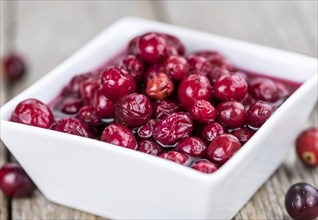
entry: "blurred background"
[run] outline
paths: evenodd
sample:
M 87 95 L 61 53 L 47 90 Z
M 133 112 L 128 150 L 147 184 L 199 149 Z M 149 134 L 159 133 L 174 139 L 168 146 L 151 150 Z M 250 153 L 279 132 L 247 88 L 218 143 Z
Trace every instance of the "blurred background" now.
M 156 20 L 204 31 L 215 34 L 286 50 L 317 57 L 317 20 L 317 1 L 185 1 L 63 1 L 7 1 L 1 0 L 1 36 L 0 53 L 2 57 L 6 54 L 13 52 L 22 54 L 28 66 L 28 71 L 25 77 L 17 83 L 7 83 L 1 73 L 1 104 L 34 82 L 68 57 L 110 24 L 118 19 L 128 16 L 133 16 Z M 305 180 L 313 183 L 315 171 L 303 171 L 302 165 L 298 165 L 299 173 L 291 172 L 287 162 L 254 197 L 237 216 L 236 219 L 271 219 L 288 218 L 283 207 L 284 193 L 292 181 Z M 58 218 L 93 219 L 98 218 L 93 216 L 56 205 L 49 202 L 39 193 L 33 199 L 8 201 L 0 193 L 0 219 L 54 219 Z M 0 166 L 6 159 L 2 146 L 0 152 Z M 281 184 L 281 188 L 274 187 Z

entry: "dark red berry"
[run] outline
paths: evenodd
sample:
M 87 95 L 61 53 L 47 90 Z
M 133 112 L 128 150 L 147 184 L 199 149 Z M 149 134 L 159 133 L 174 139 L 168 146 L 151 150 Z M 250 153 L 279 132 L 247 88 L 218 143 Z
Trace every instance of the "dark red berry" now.
M 83 102 L 81 98 L 74 97 L 70 96 L 71 97 L 66 97 L 62 99 L 60 103 L 59 103 L 57 108 L 62 112 L 66 114 L 76 114 L 83 105 Z
M 213 66 L 217 66 L 228 70 L 231 71 L 233 70 L 233 67 L 231 63 L 222 55 L 218 52 L 214 51 L 198 51 L 200 52 L 196 52 L 195 55 L 203 57 L 207 59 Z
M 98 91 L 99 87 L 99 80 L 97 77 L 94 77 L 87 79 L 81 83 L 80 91 L 81 97 L 84 103 L 87 104 L 91 104 L 94 98 L 95 93 Z
M 164 73 L 160 73 L 148 80 L 146 90 L 146 94 L 151 98 L 161 100 L 169 96 L 173 93 L 174 89 L 174 86 L 172 81 L 168 75 Z
M 168 152 L 160 154 L 159 157 L 164 158 L 164 159 L 172 161 L 176 163 L 184 165 L 187 164 L 189 158 L 186 155 L 176 151 L 168 151 Z
M 153 109 L 155 113 L 156 119 L 157 120 L 161 120 L 175 112 L 179 112 L 181 111 L 181 107 L 179 105 L 177 101 L 173 100 L 159 100 L 161 101 L 154 102 L 153 105 Z
M 165 69 L 166 73 L 170 75 L 172 79 L 179 81 L 180 80 L 185 76 L 186 76 L 189 70 L 189 65 L 186 59 L 182 57 L 178 56 L 170 56 L 165 62 Z
M 276 83 L 273 80 L 265 78 L 256 78 L 250 83 L 249 88 L 249 93 L 256 99 L 268 102 L 274 102 L 278 101 L 279 97 L 279 94 Z
M 296 141 L 296 151 L 299 157 L 303 163 L 309 166 L 318 166 L 318 129 L 316 128 L 309 128 L 301 133 L 298 137 Z
M 98 115 L 103 118 L 113 118 L 115 114 L 115 106 L 113 102 L 105 96 L 101 92 L 97 91 L 94 96 L 94 98 L 92 104 Z
M 201 56 L 193 55 L 189 55 L 187 58 L 188 63 L 190 68 L 189 67 L 190 74 L 198 74 L 206 76 L 209 72 L 211 72 L 213 67 L 212 66 L 210 62 L 205 58 Z
M 145 68 L 145 66 L 143 62 L 134 55 L 129 55 L 123 59 L 120 64 L 120 68 L 121 68 L 127 71 L 134 79 L 137 83 L 141 81 Z
M 179 141 L 176 147 L 176 149 L 182 153 L 188 154 L 189 156 L 198 157 L 205 157 L 206 155 L 206 145 L 200 138 L 194 137 L 188 137 Z
M 261 127 L 272 114 L 274 112 L 274 108 L 270 105 L 263 101 L 257 101 L 251 105 L 248 109 L 247 114 L 247 122 L 250 127 L 254 129 L 257 129 Z
M 83 106 L 79 111 L 76 117 L 80 119 L 89 125 L 93 126 L 101 123 L 101 118 L 97 113 L 97 112 L 94 107 L 90 106 Z
M 171 56 L 174 55 L 184 55 L 185 51 L 185 48 L 181 41 L 176 37 L 168 34 L 162 33 L 161 32 L 161 36 L 165 38 L 167 45 L 168 54 Z
M 212 173 L 216 171 L 216 169 L 217 171 L 219 167 L 220 166 L 207 160 L 201 159 L 199 160 L 197 160 L 192 163 L 191 168 L 192 168 L 201 172 L 206 173 Z
M 129 42 L 128 49 L 128 53 L 133 55 L 140 56 L 139 43 L 140 37 L 138 36 L 134 38 Z
M 238 138 L 238 139 L 242 145 L 246 143 L 254 134 L 255 132 L 252 130 L 248 128 L 240 127 L 242 128 L 239 128 L 235 130 L 231 131 L 231 134 Z
M 149 67 L 146 71 L 144 75 L 144 82 L 147 83 L 149 79 L 153 79 L 152 78 L 160 73 L 165 73 L 164 67 L 165 66 L 161 63 L 157 64 L 154 64 Z
M 152 155 L 157 156 L 163 152 L 162 148 L 155 142 L 150 140 L 144 140 L 140 142 L 139 141 L 137 151 L 143 152 L 147 154 L 151 154 Z
M 92 78 L 90 77 L 95 77 L 95 75 L 94 74 L 89 72 L 90 73 L 86 73 L 74 76 L 71 80 L 70 82 L 65 89 L 64 93 L 66 94 L 64 95 L 68 95 L 76 97 L 80 97 L 81 95 L 80 91 L 83 83 L 88 79 Z
M 8 81 L 13 82 L 22 78 L 25 74 L 27 70 L 27 68 L 26 64 L 24 60 L 20 55 L 14 54 L 10 54 L 5 57 L 3 62 L 4 64 L 4 69 L 5 77 L 6 77 Z
M 225 125 L 230 128 L 237 128 L 241 126 L 245 123 L 247 115 L 244 107 L 240 102 L 234 101 L 225 101 L 220 103 L 217 107 L 218 115 L 218 120 Z
M 78 119 L 74 118 L 65 118 L 58 120 L 53 127 L 53 131 L 54 130 L 65 133 L 83 137 L 93 138 L 93 136 L 92 132 L 88 126 L 85 123 Z
M 219 99 L 222 100 L 234 99 L 239 100 L 243 99 L 246 96 L 248 87 L 247 82 L 242 78 L 237 75 L 225 75 L 218 78 L 218 79 L 215 83 L 213 89 L 214 87 L 214 96 Z
M 202 138 L 207 141 L 210 142 L 217 136 L 225 133 L 225 131 L 224 127 L 220 124 L 216 122 L 211 122 L 204 126 L 204 127 L 201 133 Z
M 191 114 L 193 118 L 199 122 L 204 123 L 208 123 L 212 121 L 216 118 L 217 114 L 217 112 L 215 108 L 210 102 L 203 100 L 196 100 L 193 105 L 191 109 Z
M 230 74 L 230 72 L 226 69 L 216 66 L 213 66 L 212 70 L 207 74 L 207 78 L 210 80 L 211 84 L 213 84 L 222 76 Z
M 140 140 L 141 139 L 148 139 L 152 137 L 153 133 L 153 128 L 156 123 L 155 120 L 152 119 L 148 121 L 147 124 L 143 125 L 144 126 L 139 127 L 136 133 Z

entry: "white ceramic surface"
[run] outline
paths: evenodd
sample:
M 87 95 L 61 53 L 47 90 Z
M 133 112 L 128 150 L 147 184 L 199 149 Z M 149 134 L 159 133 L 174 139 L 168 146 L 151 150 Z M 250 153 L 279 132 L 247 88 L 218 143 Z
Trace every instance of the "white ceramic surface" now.
M 257 190 L 282 163 L 288 150 L 293 144 L 293 139 L 303 127 L 317 99 L 317 59 L 196 31 L 156 22 L 133 18 L 124 18 L 109 27 L 80 50 L 36 83 L 6 104 L 1 109 L 1 136 L 2 140 L 28 173 L 45 196 L 51 201 L 109 218 L 122 219 L 231 219 Z M 179 37 L 184 43 L 189 52 L 201 49 L 211 49 L 219 51 L 229 58 L 235 65 L 244 69 L 297 81 L 305 82 L 274 114 L 242 149 L 216 173 L 207 175 L 163 159 L 97 141 L 44 129 L 13 123 L 8 120 L 12 111 L 19 102 L 27 98 L 36 98 L 46 103 L 52 100 L 66 83 L 76 74 L 93 69 L 125 48 L 130 39 L 136 35 L 151 30 L 170 33 Z

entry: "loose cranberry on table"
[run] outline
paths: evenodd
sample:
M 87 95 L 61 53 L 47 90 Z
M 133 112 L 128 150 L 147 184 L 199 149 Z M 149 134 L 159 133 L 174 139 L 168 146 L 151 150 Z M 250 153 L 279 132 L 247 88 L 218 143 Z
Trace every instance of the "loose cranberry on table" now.
M 152 155 L 157 156 L 163 152 L 162 148 L 155 142 L 151 140 L 144 140 L 140 142 L 139 141 L 137 151 L 143 152 L 147 154 L 151 154 Z
M 196 100 L 193 105 L 191 109 L 191 114 L 194 119 L 199 122 L 204 123 L 208 123 L 214 121 L 217 115 L 217 112 L 215 108 L 210 102 L 203 100 Z
M 103 118 L 113 118 L 115 114 L 115 105 L 113 101 L 112 101 L 108 98 L 101 92 L 100 91 L 96 91 L 94 95 L 94 97 L 92 101 L 92 105 L 96 111 L 97 115 L 98 115 Z
M 168 152 L 160 154 L 159 157 L 175 162 L 179 164 L 185 165 L 189 161 L 189 157 L 182 153 L 175 151 L 168 151 Z
M 192 168 L 201 172 L 206 173 L 214 173 L 217 169 L 218 171 L 219 165 L 216 164 L 204 159 L 200 159 L 195 161 L 194 161 L 191 166 L 191 168 Z
M 256 129 L 260 128 L 273 113 L 274 112 L 274 108 L 269 104 L 263 101 L 257 101 L 254 103 L 248 108 L 247 113 L 247 123 L 251 128 Z
M 279 92 L 276 84 L 273 80 L 265 78 L 257 78 L 252 80 L 249 86 L 249 92 L 252 96 L 253 98 L 264 101 L 269 102 L 274 102 L 278 101 L 279 97 Z
M 186 59 L 180 56 L 170 56 L 165 62 L 165 69 L 166 73 L 170 75 L 172 79 L 179 81 L 180 80 L 185 76 L 186 76 L 189 70 L 189 64 Z
M 53 129 L 53 130 L 61 132 L 78 136 L 92 138 L 93 136 L 91 129 L 82 121 L 80 119 L 72 118 L 64 118 L 59 120 L 54 124 Z
M 206 145 L 203 140 L 197 137 L 188 137 L 179 141 L 176 147 L 176 148 L 179 152 L 184 153 L 190 156 L 197 157 L 202 157 L 204 158 L 206 154 Z
M 148 123 L 144 125 L 140 127 L 139 127 L 136 133 L 137 137 L 140 139 L 148 139 L 152 137 L 153 133 L 153 128 L 156 123 L 157 122 L 153 119 L 152 119 L 147 122 Z
M 230 133 L 236 137 L 237 137 L 240 142 L 242 145 L 246 143 L 254 134 L 255 132 L 252 130 L 248 128 L 242 127 L 231 131 Z
M 0 170 L 0 187 L 4 194 L 8 197 L 27 197 L 32 195 L 36 188 L 36 187 L 32 181 L 23 169 L 19 164 L 15 162 L 11 162 L 4 165 Z
M 175 112 L 179 112 L 182 110 L 178 102 L 174 100 L 170 100 L 167 99 L 163 100 L 157 101 L 153 103 L 153 109 L 155 114 L 156 120 L 161 120 Z
M 20 79 L 24 76 L 27 71 L 27 67 L 25 62 L 21 55 L 15 54 L 9 54 L 5 57 L 4 58 L 3 63 L 5 76 L 8 81 L 10 82 L 14 82 Z
M 128 56 L 124 58 L 121 62 L 119 66 L 123 69 L 127 71 L 134 79 L 137 83 L 141 81 L 145 68 L 145 66 L 143 62 L 134 55 L 128 55 Z
M 235 101 L 225 101 L 220 103 L 217 107 L 218 115 L 218 120 L 225 125 L 230 128 L 237 128 L 241 126 L 245 123 L 247 116 L 244 106 L 239 102 Z
M 174 89 L 174 87 L 173 83 L 171 79 L 167 74 L 163 73 L 159 73 L 148 80 L 146 89 L 146 93 L 149 97 L 154 99 L 161 100 L 169 96 L 173 93 Z
M 224 127 L 220 124 L 216 122 L 211 122 L 209 123 L 203 127 L 201 134 L 201 135 L 204 140 L 209 142 L 213 141 L 216 136 L 220 135 L 225 133 L 225 131 Z
M 97 112 L 94 107 L 90 106 L 83 106 L 79 111 L 77 115 L 77 117 L 86 123 L 91 126 L 97 125 L 101 123 L 101 118 L 97 113 Z
M 285 199 L 285 206 L 288 213 L 291 217 L 297 220 L 312 220 L 318 217 L 318 189 L 311 185 L 303 182 L 292 185 L 289 189 L 286 194 Z
M 189 64 L 189 73 L 192 74 L 198 74 L 206 76 L 209 72 L 211 72 L 213 67 L 209 61 L 204 57 L 196 55 L 189 55 L 187 58 L 187 60 Z
M 18 104 L 12 113 L 11 117 L 11 121 L 42 128 L 50 128 L 54 120 L 53 115 L 49 107 L 45 104 L 38 100 L 34 99 L 26 99 Z
M 303 163 L 309 166 L 314 166 L 312 167 L 318 166 L 318 129 L 316 128 L 309 128 L 301 133 L 298 137 L 296 141 L 296 151 L 298 156 Z
M 213 87 L 214 89 L 214 96 L 219 99 L 221 100 L 225 100 L 232 99 L 239 100 L 243 99 L 246 95 L 247 93 L 248 85 L 246 81 L 244 79 L 237 75 L 225 75 L 218 78 Z

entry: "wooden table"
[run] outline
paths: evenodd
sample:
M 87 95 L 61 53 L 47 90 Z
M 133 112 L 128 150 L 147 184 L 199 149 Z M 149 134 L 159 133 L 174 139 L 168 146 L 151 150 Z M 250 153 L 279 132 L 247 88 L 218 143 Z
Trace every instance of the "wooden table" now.
M 26 55 L 30 67 L 29 75 L 24 81 L 13 87 L 8 88 L 1 79 L 1 104 L 42 76 L 73 53 L 85 43 L 115 20 L 125 16 L 137 16 L 167 22 L 208 32 L 313 56 L 317 57 L 317 1 L 159 1 L 29 1 L 1 1 L 1 55 L 8 51 L 16 50 Z M 233 219 L 289 219 L 284 207 L 284 196 L 286 191 L 291 184 L 301 181 L 305 181 L 314 185 L 318 185 L 318 176 L 317 169 L 306 169 L 296 158 L 292 150 L 287 160 Z M 51 203 L 37 191 L 34 197 L 27 199 L 6 199 L 0 191 L 0 219 L 102 219 L 102 218 Z M 0 166 L 8 160 L 7 151 L 0 145 Z M 309 123 L 317 125 L 317 107 Z

